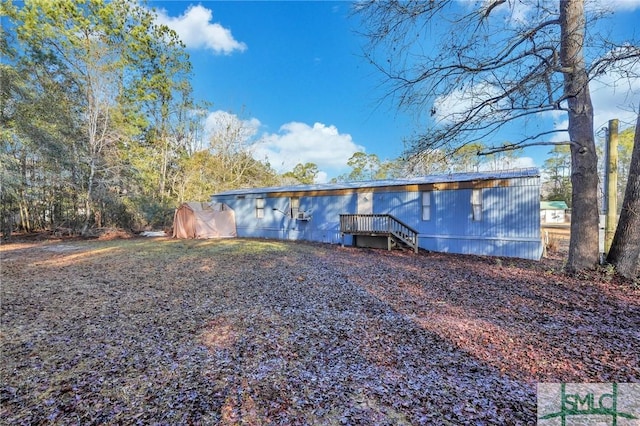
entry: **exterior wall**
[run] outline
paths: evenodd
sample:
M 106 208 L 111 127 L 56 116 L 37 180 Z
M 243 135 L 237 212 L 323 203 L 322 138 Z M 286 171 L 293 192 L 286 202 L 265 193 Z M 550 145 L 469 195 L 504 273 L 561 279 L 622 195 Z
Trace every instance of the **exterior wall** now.
M 430 220 L 422 220 L 422 190 L 365 188 L 326 195 L 319 193 L 307 195 L 299 193 L 300 210 L 310 214 L 310 220 L 302 221 L 290 217 L 290 194 L 266 193 L 226 194 L 214 195 L 211 201 L 227 203 L 235 212 L 238 237 L 249 237 L 317 241 L 319 242 L 352 244 L 352 237 L 348 235 L 342 236 L 339 229 L 339 214 L 358 213 L 358 193 L 373 192 L 373 214 L 390 214 L 419 232 L 419 247 L 428 250 L 455 253 L 517 257 L 537 260 L 541 257 L 539 183 L 539 177 L 524 177 L 504 180 L 498 185 L 480 185 L 477 189 L 482 193 L 482 216 L 480 220 L 473 220 L 471 200 L 473 188 L 457 188 L 453 186 L 431 187 Z M 264 218 L 256 218 L 256 198 L 264 198 Z
M 222 195 L 213 197 L 214 202 L 223 202 L 236 212 L 236 228 L 239 237 L 269 238 L 291 240 L 303 240 L 330 243 L 342 243 L 343 239 L 339 227 L 339 215 L 348 212 L 356 213 L 357 205 L 357 193 L 343 195 L 313 196 L 299 196 L 299 211 L 306 212 L 310 215 L 310 220 L 303 221 L 291 217 L 290 210 L 290 197 L 254 194 L 248 194 L 242 199 L 235 195 Z M 265 198 L 264 218 L 257 218 L 255 210 L 256 198 Z M 349 244 L 353 243 L 351 237 L 345 236 L 344 243 Z
M 422 207 L 421 192 L 378 193 L 374 195 L 374 213 L 389 213 L 418 231 L 420 248 L 439 252 L 516 257 L 539 260 L 542 252 L 540 235 L 539 198 L 539 178 L 510 179 L 507 186 L 481 188 L 482 198 L 482 220 L 474 221 L 472 215 L 471 197 L 472 189 L 448 189 L 431 191 L 430 220 L 426 221 L 422 220 Z
M 436 251 L 472 254 L 517 257 L 532 259 L 539 259 L 542 252 L 540 233 L 537 189 L 532 187 L 521 187 L 516 186 L 505 188 L 490 188 L 482 189 L 483 208 L 481 221 L 473 221 L 471 216 L 470 197 L 470 190 L 461 190 L 456 193 L 445 191 L 434 194 L 435 204 L 432 221 L 421 230 L 420 241 L 421 247 Z

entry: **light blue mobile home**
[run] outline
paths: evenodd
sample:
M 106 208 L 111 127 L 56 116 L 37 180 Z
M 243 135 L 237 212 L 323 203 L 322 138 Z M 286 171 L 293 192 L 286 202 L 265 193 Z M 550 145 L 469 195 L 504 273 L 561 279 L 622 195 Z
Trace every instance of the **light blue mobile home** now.
M 542 252 L 540 233 L 540 176 L 537 168 L 497 172 L 463 173 L 425 176 L 420 178 L 232 190 L 211 196 L 212 202 L 226 204 L 235 211 L 237 233 L 239 237 L 247 237 L 313 241 L 331 243 L 354 244 L 359 236 L 355 226 L 364 219 L 376 221 L 388 217 L 415 231 L 417 244 L 420 248 L 432 251 L 539 259 Z

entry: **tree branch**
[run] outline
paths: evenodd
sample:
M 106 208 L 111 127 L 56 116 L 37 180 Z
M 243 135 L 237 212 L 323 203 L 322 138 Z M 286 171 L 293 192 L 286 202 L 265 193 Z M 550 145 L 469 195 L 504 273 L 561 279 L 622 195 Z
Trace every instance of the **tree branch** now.
M 512 144 L 508 144 L 502 147 L 498 148 L 492 148 L 485 150 L 478 151 L 477 154 L 479 156 L 483 156 L 490 155 L 501 152 L 510 151 L 516 150 L 528 147 L 537 146 L 550 146 L 571 145 L 575 143 L 568 141 L 560 142 L 542 141 L 539 142 L 535 142 L 523 144 L 521 143 Z

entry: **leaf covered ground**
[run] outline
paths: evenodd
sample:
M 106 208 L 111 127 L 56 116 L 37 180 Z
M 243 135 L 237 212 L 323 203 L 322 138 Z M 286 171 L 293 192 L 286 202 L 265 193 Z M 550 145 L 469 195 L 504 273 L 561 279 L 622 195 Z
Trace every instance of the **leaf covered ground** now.
M 378 425 L 407 424 L 536 424 L 536 382 L 640 382 L 640 291 L 601 272 L 577 279 L 559 273 L 557 264 L 467 256 L 344 248 L 328 245 L 245 240 L 180 241 L 167 239 L 132 239 L 128 240 L 25 243 L 1 246 L 0 415 L 1 424 L 248 424 L 347 424 Z

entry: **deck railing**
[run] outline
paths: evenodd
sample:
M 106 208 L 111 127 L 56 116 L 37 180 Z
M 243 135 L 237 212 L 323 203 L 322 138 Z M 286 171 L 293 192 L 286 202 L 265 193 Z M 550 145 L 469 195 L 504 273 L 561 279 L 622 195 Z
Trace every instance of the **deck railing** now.
M 388 214 L 340 214 L 340 231 L 345 234 L 379 236 L 392 236 L 410 246 L 417 252 L 418 246 L 417 232 L 403 222 Z

